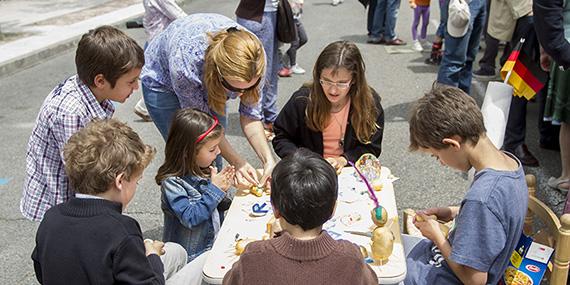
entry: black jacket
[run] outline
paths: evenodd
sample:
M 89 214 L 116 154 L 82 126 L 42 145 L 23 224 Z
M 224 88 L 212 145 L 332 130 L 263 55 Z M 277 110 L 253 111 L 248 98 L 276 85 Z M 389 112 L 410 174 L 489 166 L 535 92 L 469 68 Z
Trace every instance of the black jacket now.
M 309 149 L 318 154 L 323 155 L 323 143 L 322 132 L 316 132 L 309 129 L 306 124 L 305 119 L 306 117 L 305 112 L 308 100 L 310 89 L 306 87 L 303 87 L 294 93 L 279 114 L 274 124 L 274 128 L 275 136 L 272 142 L 275 151 L 278 156 L 282 158 L 292 153 L 299 147 L 304 147 Z M 381 144 L 383 136 L 384 124 L 384 112 L 380 102 L 380 97 L 373 89 L 373 95 L 376 107 L 380 111 L 375 123 L 380 127 L 372 137 L 370 143 L 364 144 L 359 141 L 351 124 L 350 119 L 353 109 L 350 110 L 344 140 L 344 156 L 349 160 L 355 162 L 363 153 L 371 153 L 377 156 L 381 154 Z
M 36 276 L 40 284 L 165 284 L 163 263 L 157 254 L 146 256 L 141 230 L 137 221 L 130 217 L 121 214 L 122 204 L 100 199 L 84 199 L 72 198 L 66 202 L 53 207 L 47 211 L 38 229 L 36 236 L 36 246 L 32 254 Z
M 533 0 L 533 12 L 535 20 L 534 23 L 537 35 L 541 44 L 546 52 L 551 56 L 556 63 L 562 66 L 566 69 L 570 69 L 570 44 L 566 39 L 564 33 L 565 33 L 563 23 L 563 6 L 564 0 Z

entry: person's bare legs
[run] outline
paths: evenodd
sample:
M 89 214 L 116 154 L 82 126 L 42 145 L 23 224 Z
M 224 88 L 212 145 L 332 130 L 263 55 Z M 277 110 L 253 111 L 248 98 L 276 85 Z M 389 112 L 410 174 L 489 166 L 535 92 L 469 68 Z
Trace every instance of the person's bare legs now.
M 561 175 L 558 179 L 560 180 L 564 179 L 566 180 L 570 179 L 570 123 L 562 123 L 561 125 L 559 138 L 560 146 L 561 164 L 562 168 Z M 568 189 L 570 188 L 570 182 L 560 183 L 559 187 L 563 188 Z

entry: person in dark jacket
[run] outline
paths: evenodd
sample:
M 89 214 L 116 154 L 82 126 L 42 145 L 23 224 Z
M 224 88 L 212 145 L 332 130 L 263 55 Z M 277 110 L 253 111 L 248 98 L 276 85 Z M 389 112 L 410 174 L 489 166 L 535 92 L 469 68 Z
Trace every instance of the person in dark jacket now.
M 546 70 L 550 70 L 550 80 L 548 88 L 547 102 L 545 112 L 545 117 L 561 125 L 559 137 L 561 160 L 562 167 L 560 176 L 549 178 L 547 183 L 549 187 L 567 193 L 570 188 L 570 74 L 570 0 L 534 0 L 533 10 L 536 20 L 534 23 L 539 41 L 543 49 L 541 52 L 541 66 Z M 564 213 L 570 213 L 570 196 L 567 195 Z
M 165 278 L 172 284 L 189 284 L 191 270 L 178 270 L 183 268 L 197 266 L 187 263 L 186 252 L 179 244 L 148 240 L 144 240 L 139 223 L 134 219 L 122 213 L 134 196 L 143 171 L 153 158 L 156 151 L 153 147 L 144 144 L 136 132 L 125 124 L 112 119 L 93 121 L 70 137 L 63 150 L 65 169 L 75 193 L 74 197 L 49 209 L 46 213 L 37 231 L 36 242 L 32 255 L 36 277 L 40 284 L 165 284 Z
M 379 95 L 368 85 L 365 75 L 365 66 L 360 52 L 354 43 L 346 41 L 338 41 L 328 45 L 320 54 L 315 64 L 313 75 L 313 82 L 304 86 L 294 93 L 279 114 L 275 123 L 275 137 L 273 141 L 273 147 L 278 156 L 282 158 L 294 152 L 297 148 L 304 147 L 322 156 L 338 171 L 347 164 L 348 160 L 355 162 L 363 153 L 370 153 L 376 156 L 380 156 L 384 124 L 384 114 Z

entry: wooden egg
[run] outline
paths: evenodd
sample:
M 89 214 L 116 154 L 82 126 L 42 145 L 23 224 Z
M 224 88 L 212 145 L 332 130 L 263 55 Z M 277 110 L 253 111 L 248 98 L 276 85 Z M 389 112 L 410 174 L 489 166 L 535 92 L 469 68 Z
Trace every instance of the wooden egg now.
M 363 257 L 364 258 L 370 257 L 369 256 L 368 251 L 365 246 L 360 245 L 359 247 L 361 254 Z
M 371 210 L 371 216 L 372 220 L 376 226 L 381 227 L 385 225 L 388 219 L 388 215 L 386 209 L 383 207 L 379 205 L 379 206 Z
M 372 188 L 376 191 L 381 191 L 383 187 L 383 183 L 378 179 L 379 180 L 374 180 L 372 183 Z
M 245 249 L 245 247 L 251 242 L 255 240 L 251 239 L 245 238 L 247 239 L 241 239 L 236 241 L 235 250 L 235 254 L 239 256 L 240 255 L 242 254 Z
M 385 227 L 378 227 L 373 231 L 372 238 L 372 246 L 371 244 L 372 252 L 372 257 L 376 263 L 385 264 L 388 260 L 391 255 L 393 250 L 393 246 L 395 237 L 389 228 Z
M 261 197 L 263 194 L 263 189 L 264 188 L 260 187 L 254 185 L 250 187 L 250 193 L 258 197 Z

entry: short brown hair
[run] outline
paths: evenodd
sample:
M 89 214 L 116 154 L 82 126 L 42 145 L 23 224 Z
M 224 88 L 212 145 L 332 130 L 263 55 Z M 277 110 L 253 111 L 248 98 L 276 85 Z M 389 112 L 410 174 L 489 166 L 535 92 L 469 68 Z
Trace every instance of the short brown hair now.
M 431 90 L 427 93 L 415 103 L 410 113 L 409 125 L 410 127 L 410 150 L 414 151 L 420 148 L 426 148 L 443 149 L 448 146 L 442 142 L 444 138 L 449 138 L 455 135 L 459 136 L 464 140 L 476 144 L 481 136 L 486 132 L 481 111 L 473 98 L 469 96 L 459 88 L 447 86 L 435 83 Z
M 72 188 L 79 193 L 95 195 L 106 192 L 119 174 L 124 173 L 127 180 L 131 180 L 132 176 L 143 171 L 153 158 L 156 151 L 153 147 L 144 144 L 137 133 L 124 123 L 111 119 L 95 120 L 91 122 L 84 128 L 72 135 L 66 144 L 63 151 L 64 157 L 65 170 Z
M 124 74 L 135 68 L 141 68 L 144 64 L 144 53 L 141 47 L 131 38 L 121 31 L 111 26 L 101 26 L 83 35 L 78 45 L 75 60 L 78 77 L 89 86 L 93 86 L 96 75 L 102 74 L 113 89 L 118 78 Z

